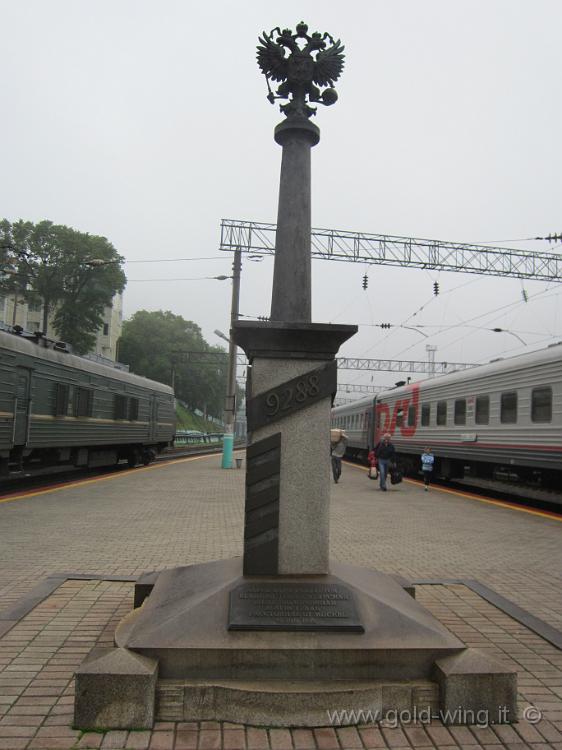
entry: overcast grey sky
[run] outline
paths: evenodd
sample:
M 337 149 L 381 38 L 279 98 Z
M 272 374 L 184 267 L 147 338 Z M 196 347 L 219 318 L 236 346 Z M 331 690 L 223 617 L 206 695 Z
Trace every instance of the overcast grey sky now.
M 346 45 L 346 67 L 338 85 L 339 101 L 333 108 L 318 107 L 321 142 L 313 151 L 313 226 L 473 242 L 511 240 L 505 246 L 561 252 L 548 244 L 515 240 L 562 231 L 562 99 L 560 95 L 562 6 L 559 0 L 368 0 L 344 3 L 327 0 L 282 3 L 168 0 L 0 0 L 1 47 L 0 88 L 2 92 L 0 214 L 10 219 L 50 220 L 107 237 L 128 260 L 218 256 L 220 218 L 275 221 L 281 149 L 273 142 L 273 128 L 282 116 L 266 99 L 266 83 L 255 62 L 255 48 L 260 31 L 307 21 L 312 30 L 329 31 Z M 360 324 L 360 331 L 343 349 L 344 355 L 425 360 L 425 344 L 437 345 L 437 361 L 478 361 L 518 353 L 561 339 L 561 285 L 516 280 L 370 266 L 368 291 L 361 288 L 364 265 L 315 261 L 313 265 L 313 319 Z M 230 256 L 216 260 L 126 265 L 125 311 L 168 309 L 200 324 L 209 342 L 219 343 L 212 330 L 228 328 L 231 282 L 180 280 L 230 273 Z M 269 314 L 272 261 L 243 263 L 241 313 L 253 316 Z M 393 383 L 395 374 L 340 374 L 344 382 Z M 381 330 L 372 325 L 381 322 L 423 326 L 430 339 L 408 329 Z M 466 323 L 488 329 L 498 326 L 514 332 L 529 344 L 525 348 L 515 335 L 459 326 Z M 431 294 L 434 280 L 439 280 L 441 296 Z

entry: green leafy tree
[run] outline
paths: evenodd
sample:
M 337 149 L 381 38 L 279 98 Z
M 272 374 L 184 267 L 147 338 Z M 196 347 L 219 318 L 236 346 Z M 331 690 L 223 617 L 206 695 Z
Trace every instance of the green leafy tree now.
M 121 266 L 124 260 L 106 238 L 76 231 L 71 228 L 45 221 L 35 224 L 21 220 L 13 223 L 3 219 L 0 223 L 0 244 L 2 252 L 0 269 L 5 272 L 0 282 L 0 291 L 17 294 L 28 302 L 42 301 L 43 309 L 42 331 L 47 334 L 51 316 L 58 336 L 71 344 L 79 354 L 91 349 L 95 341 L 95 333 L 102 324 L 104 308 L 111 303 L 114 295 L 124 289 L 126 278 Z
M 133 372 L 170 385 L 174 380 L 174 389 L 177 396 L 192 408 L 206 409 L 209 414 L 216 417 L 222 416 L 227 374 L 227 353 L 219 346 L 211 346 L 206 342 L 198 325 L 168 311 L 151 312 L 141 309 L 123 324 L 122 336 L 119 341 L 119 360 L 130 365 Z

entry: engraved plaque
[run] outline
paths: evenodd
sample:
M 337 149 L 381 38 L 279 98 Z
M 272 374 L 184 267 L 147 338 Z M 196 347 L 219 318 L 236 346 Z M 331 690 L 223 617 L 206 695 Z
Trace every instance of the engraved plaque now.
M 337 390 L 337 362 L 333 360 L 314 370 L 310 371 L 267 391 L 261 393 L 247 400 L 246 410 L 247 422 L 247 428 L 249 432 L 262 428 L 328 397 L 333 395 Z
M 340 584 L 320 583 L 275 583 L 266 582 L 241 584 L 230 592 L 229 630 L 309 631 L 329 631 L 363 633 L 364 629 L 359 619 L 352 590 Z

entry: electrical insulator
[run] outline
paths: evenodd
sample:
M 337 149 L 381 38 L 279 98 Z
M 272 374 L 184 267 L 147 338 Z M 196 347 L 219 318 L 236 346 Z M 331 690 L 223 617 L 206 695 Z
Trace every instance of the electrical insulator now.
M 362 284 L 363 289 L 366 290 L 368 287 L 368 276 L 366 273 L 363 277 Z
M 524 302 L 528 302 L 528 294 L 526 290 L 524 289 L 522 289 L 522 295 Z
M 439 284 L 436 280 L 433 285 L 434 296 L 437 296 L 439 293 Z
M 550 234 L 545 238 L 547 239 L 549 243 L 554 242 L 562 241 L 562 233 L 558 234 Z
M 390 323 L 383 323 L 379 326 L 383 329 L 390 329 L 391 325 Z

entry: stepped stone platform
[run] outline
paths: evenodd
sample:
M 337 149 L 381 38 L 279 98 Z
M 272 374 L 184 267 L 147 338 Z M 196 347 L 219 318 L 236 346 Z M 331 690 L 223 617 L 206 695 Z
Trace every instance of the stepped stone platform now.
M 238 630 L 228 629 L 232 597 L 251 581 L 259 580 L 261 590 L 280 585 L 280 576 L 243 576 L 241 557 L 170 569 L 139 580 L 136 602 L 140 604 L 122 620 L 114 635 L 117 648 L 100 653 L 98 671 L 95 656 L 76 672 L 75 724 L 98 729 L 97 714 L 116 728 L 132 728 L 141 715 L 147 727 L 155 714 L 158 720 L 193 721 L 217 720 L 271 726 L 316 726 L 325 723 L 332 707 L 344 704 L 349 711 L 361 711 L 366 705 L 383 718 L 388 712 L 410 712 L 459 711 L 451 723 L 470 723 L 478 711 L 486 711 L 497 722 L 513 721 L 516 716 L 516 673 L 494 658 L 467 647 L 409 595 L 391 575 L 334 561 L 329 575 L 291 577 L 291 587 L 323 584 L 333 591 L 346 591 L 353 601 L 361 631 L 347 631 L 336 628 L 306 631 L 290 629 Z M 114 718 L 102 683 L 104 670 L 114 709 Z M 148 691 L 145 674 L 158 672 L 158 679 Z M 143 687 L 134 683 L 142 659 Z

